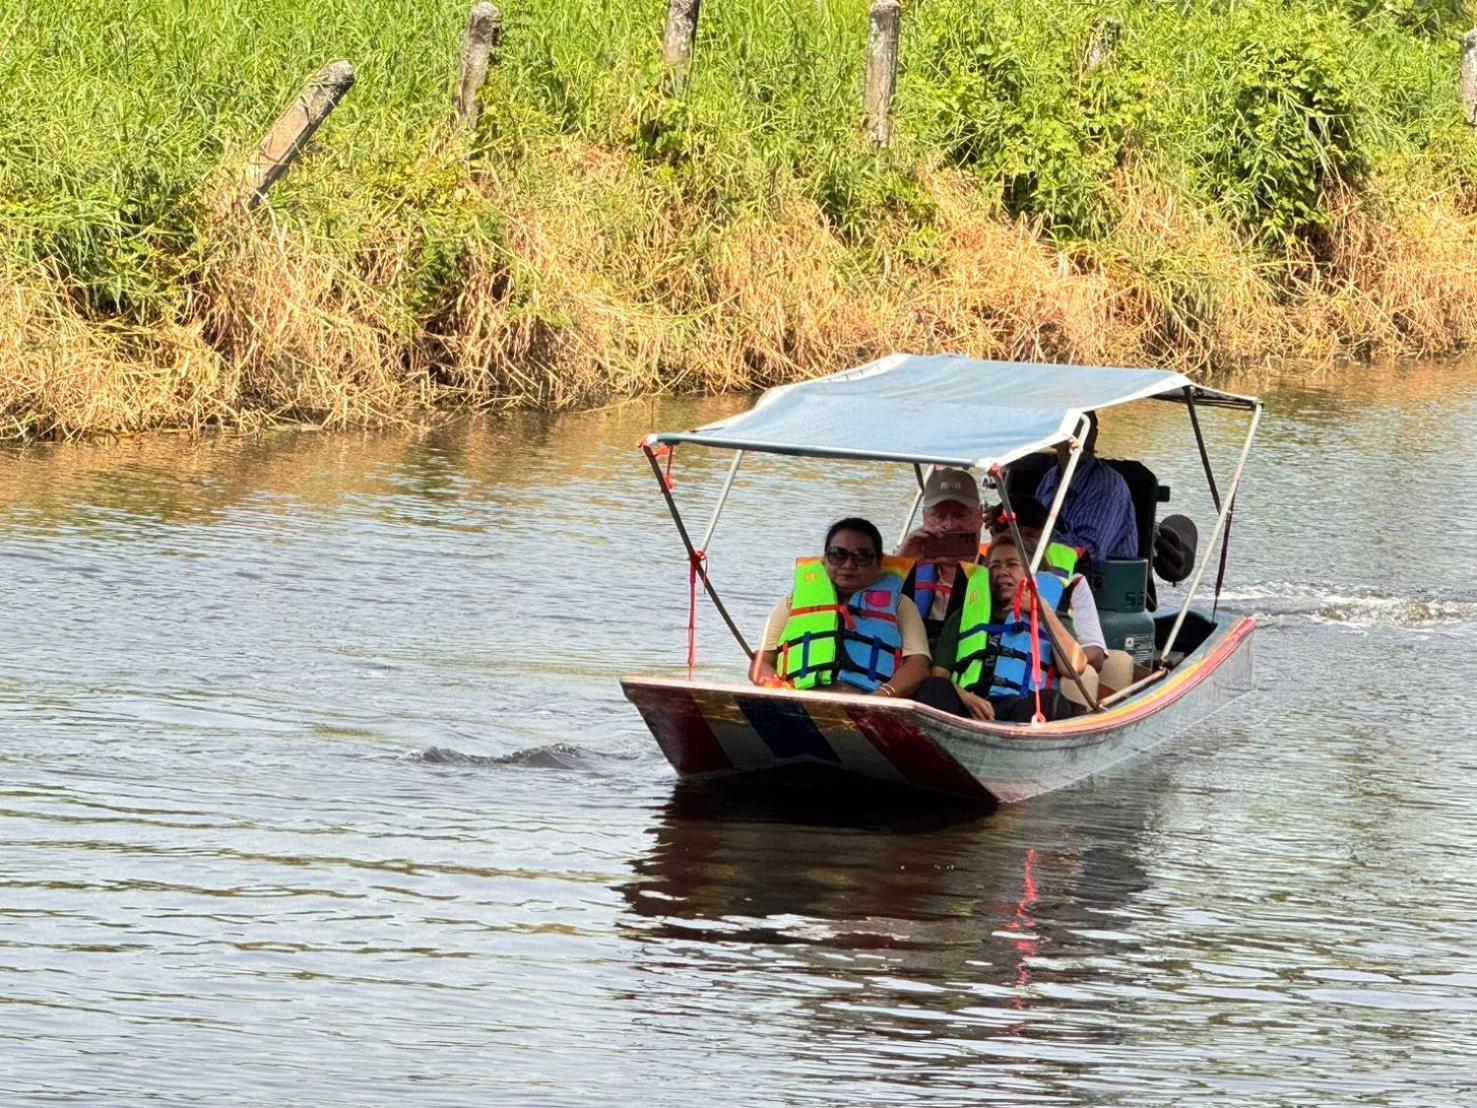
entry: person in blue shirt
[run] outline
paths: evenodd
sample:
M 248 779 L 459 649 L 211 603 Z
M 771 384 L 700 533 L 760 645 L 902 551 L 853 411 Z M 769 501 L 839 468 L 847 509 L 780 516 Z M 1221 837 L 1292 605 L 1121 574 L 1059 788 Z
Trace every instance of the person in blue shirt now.
M 1088 413 L 1089 428 L 1083 450 L 1064 501 L 1057 525 L 1057 541 L 1081 548 L 1094 560 L 1139 557 L 1139 541 L 1136 514 L 1127 482 L 1115 469 L 1095 456 L 1098 427 L 1096 413 Z M 1065 441 L 1056 446 L 1058 463 L 1045 473 L 1036 490 L 1036 499 L 1048 509 L 1055 497 L 1063 470 L 1068 462 L 1071 447 Z

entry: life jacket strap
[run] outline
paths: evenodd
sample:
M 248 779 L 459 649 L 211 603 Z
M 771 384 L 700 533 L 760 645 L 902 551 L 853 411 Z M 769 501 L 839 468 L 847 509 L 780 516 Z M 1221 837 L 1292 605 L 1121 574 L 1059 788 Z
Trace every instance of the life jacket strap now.
M 998 623 L 976 624 L 958 634 L 958 641 L 962 642 L 969 637 L 981 633 L 991 635 L 1016 633 L 1025 629 L 1028 625 L 1023 621 L 1013 621 L 1005 623 Z
M 830 612 L 838 612 L 843 610 L 843 606 L 839 605 L 820 605 L 811 607 L 790 608 L 790 617 L 805 615 L 816 614 Z
M 834 662 L 811 666 L 810 661 L 811 645 L 814 641 L 830 638 L 840 638 L 841 632 L 834 631 L 807 632 L 797 641 L 782 643 L 777 660 L 779 672 L 785 675 L 787 680 L 806 677 L 812 674 L 832 671 L 837 667 Z M 797 648 L 800 653 L 800 662 L 797 668 L 791 669 L 789 663 L 790 656 Z
M 878 668 L 878 662 L 884 655 L 892 657 L 894 674 L 901 661 L 902 653 L 900 648 L 895 649 L 876 637 L 845 630 L 841 632 L 840 638 L 843 647 L 838 653 L 841 669 L 854 668 L 847 663 L 852 661 L 850 654 L 844 650 L 844 642 L 853 642 L 870 649 L 866 669 L 857 672 L 865 672 L 871 681 L 876 682 L 882 675 Z

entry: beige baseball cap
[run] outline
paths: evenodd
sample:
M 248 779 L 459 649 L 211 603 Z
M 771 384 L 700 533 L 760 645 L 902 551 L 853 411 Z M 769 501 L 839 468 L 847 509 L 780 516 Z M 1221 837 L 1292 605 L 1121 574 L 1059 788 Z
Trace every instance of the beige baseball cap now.
M 981 503 L 978 486 L 973 476 L 967 472 L 959 469 L 942 468 L 934 470 L 925 481 L 922 505 L 927 510 L 947 501 L 955 501 L 970 507 L 979 507 Z

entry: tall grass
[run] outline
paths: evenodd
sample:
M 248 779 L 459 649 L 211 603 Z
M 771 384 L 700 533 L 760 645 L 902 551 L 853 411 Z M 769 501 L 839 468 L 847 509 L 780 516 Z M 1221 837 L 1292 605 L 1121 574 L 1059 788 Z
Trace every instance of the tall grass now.
M 680 102 L 665 95 L 658 46 L 663 0 L 503 0 L 506 36 L 474 133 L 453 137 L 446 124 L 463 7 L 422 0 L 369 0 L 353 5 L 132 0 L 106 14 L 56 0 L 13 0 L 0 78 L 0 436 L 30 436 L 285 419 L 338 423 L 386 421 L 434 404 L 570 406 L 644 391 L 748 388 L 824 371 L 891 348 L 957 349 L 978 355 L 1221 366 L 1274 357 L 1448 351 L 1477 339 L 1477 139 L 1461 124 L 1452 89 L 1463 10 L 1442 0 L 1131 0 L 912 0 L 905 11 L 895 146 L 869 150 L 859 125 L 866 0 L 709 0 L 690 89 Z M 308 73 L 337 56 L 353 60 L 360 80 L 262 211 L 248 215 L 222 204 L 248 151 Z M 1082 51 L 1102 19 L 1122 23 L 1122 44 L 1109 64 L 1084 75 Z

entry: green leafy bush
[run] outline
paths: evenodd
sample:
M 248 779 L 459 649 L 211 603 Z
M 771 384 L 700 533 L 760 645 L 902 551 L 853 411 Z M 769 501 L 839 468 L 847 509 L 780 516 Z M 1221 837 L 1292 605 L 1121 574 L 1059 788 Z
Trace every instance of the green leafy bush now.
M 1327 222 L 1326 196 L 1335 185 L 1357 186 L 1366 176 L 1370 161 L 1362 144 L 1358 80 L 1351 63 L 1350 28 L 1339 15 L 1264 4 L 1246 8 L 1227 24 L 1223 42 L 1224 79 L 1208 101 L 1205 146 L 1198 163 L 1206 190 L 1241 224 L 1267 245 L 1280 246 L 1295 242 L 1311 243 Z

